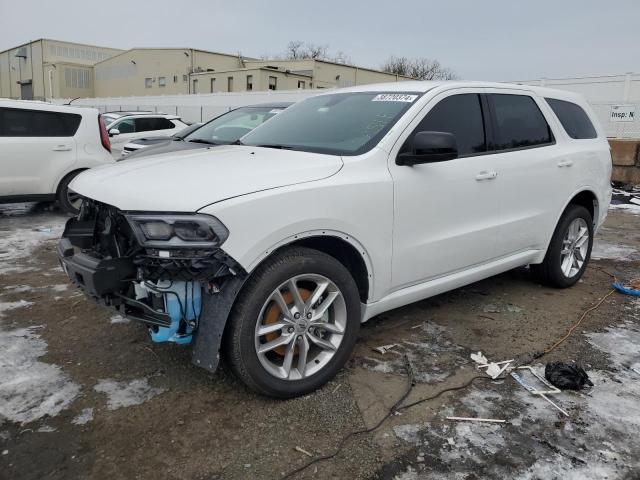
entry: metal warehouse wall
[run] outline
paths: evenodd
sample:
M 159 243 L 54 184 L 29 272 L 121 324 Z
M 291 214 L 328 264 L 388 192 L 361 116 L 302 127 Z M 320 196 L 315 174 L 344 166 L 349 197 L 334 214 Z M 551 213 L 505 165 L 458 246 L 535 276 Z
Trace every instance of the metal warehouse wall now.
M 640 138 L 640 73 L 627 73 L 626 74 L 591 77 L 581 77 L 558 79 L 543 79 L 512 82 L 528 85 L 535 85 L 571 91 L 583 95 L 592 106 L 598 116 L 607 136 L 617 138 Z M 635 115 L 633 121 L 612 121 L 612 108 L 622 106 L 635 107 Z
M 139 111 L 146 110 L 177 115 L 187 122 L 202 122 L 207 121 L 231 109 L 242 106 L 275 102 L 295 102 L 322 92 L 322 90 L 295 90 L 293 91 L 267 91 L 202 94 L 163 96 L 116 97 L 104 98 L 91 98 L 79 99 L 72 102 L 72 106 L 88 106 L 97 108 L 101 111 Z M 56 99 L 56 103 L 67 103 L 68 101 Z

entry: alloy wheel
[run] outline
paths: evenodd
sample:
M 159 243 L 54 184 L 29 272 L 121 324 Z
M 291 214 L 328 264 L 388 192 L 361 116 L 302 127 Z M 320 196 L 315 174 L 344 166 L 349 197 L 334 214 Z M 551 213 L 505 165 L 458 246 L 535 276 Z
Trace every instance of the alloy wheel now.
M 566 278 L 572 278 L 580 272 L 585 261 L 589 246 L 589 229 L 586 221 L 582 218 L 575 218 L 569 226 L 563 240 L 560 258 L 561 264 L 561 269 Z
M 285 380 L 298 380 L 306 378 L 321 370 L 333 358 L 343 339 L 347 323 L 347 312 L 345 300 L 336 284 L 324 276 L 316 274 L 302 274 L 289 279 L 274 290 L 265 301 L 256 323 L 255 334 L 255 349 L 260 362 L 267 372 L 277 378 Z

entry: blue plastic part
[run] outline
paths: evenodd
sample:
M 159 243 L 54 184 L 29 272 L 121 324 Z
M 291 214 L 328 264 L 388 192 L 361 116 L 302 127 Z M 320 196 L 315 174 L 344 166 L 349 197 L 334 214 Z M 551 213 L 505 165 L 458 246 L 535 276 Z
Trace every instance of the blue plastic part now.
M 157 290 L 164 292 L 164 298 L 165 310 L 169 315 L 171 319 L 171 327 L 159 327 L 156 331 L 150 330 L 152 341 L 157 343 L 166 342 L 173 342 L 177 344 L 187 344 L 191 342 L 193 329 L 191 325 L 200 315 L 202 306 L 202 287 L 201 283 L 197 282 L 173 281 L 168 287 L 158 286 Z M 182 333 L 178 333 L 182 324 L 187 323 Z
M 637 290 L 625 287 L 625 286 L 618 282 L 611 284 L 614 288 L 622 293 L 629 295 L 640 297 L 640 290 Z

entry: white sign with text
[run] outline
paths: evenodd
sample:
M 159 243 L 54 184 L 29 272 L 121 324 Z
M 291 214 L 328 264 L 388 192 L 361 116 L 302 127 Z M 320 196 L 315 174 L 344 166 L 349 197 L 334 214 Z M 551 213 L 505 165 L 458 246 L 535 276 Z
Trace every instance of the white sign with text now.
M 633 122 L 635 119 L 635 105 L 612 105 L 610 113 L 610 122 Z

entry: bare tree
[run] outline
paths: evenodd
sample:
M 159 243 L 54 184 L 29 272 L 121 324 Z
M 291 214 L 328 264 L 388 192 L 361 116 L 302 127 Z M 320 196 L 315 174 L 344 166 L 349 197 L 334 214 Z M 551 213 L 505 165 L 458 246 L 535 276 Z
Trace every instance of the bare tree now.
M 350 57 L 342 51 L 339 51 L 334 55 L 329 54 L 329 45 L 316 44 L 309 42 L 305 42 L 298 40 L 294 40 L 289 42 L 283 55 L 285 59 L 291 60 L 310 59 L 325 60 L 346 64 L 351 62 Z M 279 59 L 279 56 L 274 57 Z
M 287 44 L 286 49 L 285 58 L 288 59 L 295 60 L 305 58 L 306 53 L 303 42 L 298 40 L 294 40 L 296 41 L 291 41 Z
M 404 56 L 400 57 L 392 55 L 381 65 L 381 69 L 385 71 L 411 77 L 422 80 L 448 80 L 455 79 L 456 75 L 452 70 L 441 65 L 439 61 L 435 59 L 431 59 L 424 57 L 410 59 Z

